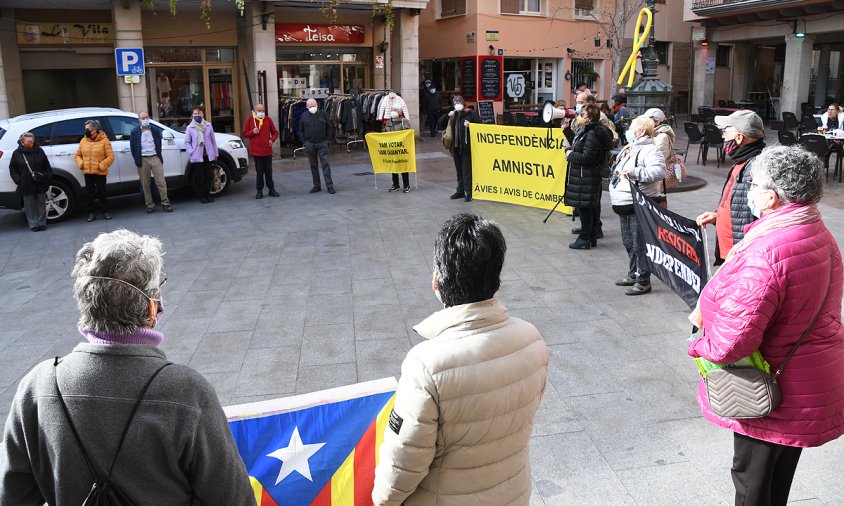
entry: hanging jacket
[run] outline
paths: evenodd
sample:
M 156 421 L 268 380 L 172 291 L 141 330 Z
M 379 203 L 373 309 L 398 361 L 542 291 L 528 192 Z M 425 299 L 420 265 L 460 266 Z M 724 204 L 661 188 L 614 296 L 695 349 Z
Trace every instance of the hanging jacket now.
M 389 112 L 395 109 L 401 111 L 403 117 L 409 119 L 409 110 L 403 98 L 397 95 L 392 96 L 392 93 L 386 95 L 380 102 L 378 106 L 378 111 L 376 119 L 379 120 L 389 119 Z
M 115 158 L 111 144 L 107 136 L 103 131 L 99 131 L 96 139 L 92 140 L 88 136 L 84 136 L 80 142 L 75 155 L 75 160 L 78 167 L 84 174 L 103 175 L 108 175 L 108 170 L 115 160 Z
M 564 129 L 564 134 L 572 146 L 567 158 L 568 166 L 566 174 L 566 181 L 564 199 L 565 205 L 575 207 L 590 208 L 597 207 L 601 182 L 600 169 L 600 163 L 612 145 L 612 132 L 598 121 L 589 121 L 575 136 L 570 128 Z
M 413 328 L 427 340 L 411 349 L 403 363 L 392 416 L 391 428 L 386 428 L 375 477 L 372 499 L 375 506 L 447 506 L 528 505 L 532 487 L 529 454 L 529 444 L 534 418 L 546 385 L 548 357 L 547 347 L 537 329 L 529 323 L 509 316 L 507 309 L 496 298 L 450 307 L 437 312 Z
M 31 149 L 27 149 L 20 147 L 13 152 L 9 164 L 10 175 L 13 181 L 18 187 L 18 191 L 23 195 L 27 195 L 44 193 L 48 190 L 52 173 L 52 169 L 50 165 L 49 160 L 42 148 L 35 146 Z M 38 183 L 34 182 L 30 170 L 30 166 L 33 172 L 44 174 L 44 179 Z
M 822 312 L 778 379 L 782 394 L 782 404 L 764 418 L 739 420 L 719 418 L 711 411 L 702 379 L 698 389 L 698 402 L 705 417 L 717 425 L 754 438 L 786 446 L 807 447 L 819 446 L 844 434 L 844 330 L 841 323 L 842 279 L 842 259 L 836 240 L 821 220 L 773 231 L 757 240 L 747 249 L 724 265 L 701 291 L 700 306 L 703 322 L 703 337 L 690 344 L 688 351 L 692 357 L 700 356 L 717 363 L 733 363 L 758 349 L 771 367 L 771 372 L 775 372 L 822 306 Z M 767 215 L 747 227 L 762 226 Z

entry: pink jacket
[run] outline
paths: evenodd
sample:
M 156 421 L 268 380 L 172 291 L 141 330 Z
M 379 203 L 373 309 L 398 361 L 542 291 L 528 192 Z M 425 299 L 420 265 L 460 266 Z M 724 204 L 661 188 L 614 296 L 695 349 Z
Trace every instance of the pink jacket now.
M 835 439 L 844 434 L 844 331 L 841 324 L 842 287 L 844 283 L 841 254 L 835 240 L 822 221 L 776 230 L 759 239 L 748 249 L 726 264 L 705 287 L 699 298 L 703 321 L 703 337 L 689 345 L 688 353 L 694 357 L 700 356 L 717 363 L 731 363 L 747 356 L 758 348 L 774 373 L 819 310 L 830 279 L 830 261 L 833 266 L 831 284 L 819 318 L 784 370 L 779 380 L 783 398 L 782 404 L 765 418 L 740 420 L 719 418 L 711 412 L 702 379 L 698 391 L 698 402 L 706 418 L 718 425 L 751 437 L 787 446 L 814 447 Z M 748 226 L 745 230 L 764 222 L 764 218 Z

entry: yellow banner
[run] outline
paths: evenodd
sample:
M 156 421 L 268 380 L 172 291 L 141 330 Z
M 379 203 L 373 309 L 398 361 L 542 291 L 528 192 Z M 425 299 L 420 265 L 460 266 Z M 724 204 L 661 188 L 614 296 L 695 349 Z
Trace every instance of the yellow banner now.
M 365 139 L 373 167 L 374 173 L 389 173 L 416 172 L 416 162 L 414 130 L 408 129 L 399 131 L 376 133 L 366 133 Z
M 516 204 L 550 210 L 564 195 L 567 165 L 563 145 L 564 136 L 559 128 L 548 129 L 479 124 L 472 123 L 470 127 L 472 158 L 473 182 L 472 198 L 476 199 Z M 556 210 L 571 215 L 573 208 L 560 204 Z

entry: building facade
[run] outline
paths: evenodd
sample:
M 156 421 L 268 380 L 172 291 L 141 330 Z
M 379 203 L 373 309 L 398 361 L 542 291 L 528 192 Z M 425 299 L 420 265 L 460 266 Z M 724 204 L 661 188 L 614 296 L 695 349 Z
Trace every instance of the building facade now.
M 113 0 L 108 10 L 95 0 L 67 0 L 65 9 L 29 9 L 27 0 L 9 0 L 0 11 L 0 118 L 26 113 L 80 106 L 108 106 L 130 111 L 148 110 L 151 117 L 181 131 L 188 125 L 193 107 L 202 106 L 218 131 L 238 133 L 252 101 L 266 103 L 268 114 L 279 123 L 280 102 L 290 98 L 317 98 L 356 93 L 366 89 L 391 89 L 402 94 L 413 111 L 417 108 L 419 75 L 418 42 L 419 16 L 429 0 L 393 0 L 394 23 L 390 30 L 383 15 L 373 15 L 372 0 L 344 0 L 333 19 L 329 19 L 320 0 L 248 2 L 242 14 L 227 0 L 213 0 L 209 27 L 189 5 L 180 5 L 177 15 L 142 8 L 142 2 Z M 116 75 L 115 52 L 116 48 L 143 48 L 145 73 L 133 84 Z M 418 117 L 410 119 L 418 131 Z
M 583 82 L 601 100 L 609 100 L 617 87 L 614 81 L 612 59 L 617 51 L 623 64 L 629 54 L 640 4 L 630 6 L 632 16 L 624 30 L 622 48 L 614 47 L 617 43 L 607 29 L 616 13 L 615 0 L 431 0 L 420 16 L 420 46 L 421 74 L 439 89 L 445 103 L 448 95 L 475 93 L 468 101 L 484 100 L 482 76 L 485 62 L 488 70 L 496 66 L 489 60 L 498 59 L 502 70 L 501 98 L 494 100 L 496 112 L 519 111 L 525 106 L 541 104 L 547 100 L 573 102 L 576 85 Z M 673 105 L 680 113 L 688 110 L 691 81 L 690 25 L 683 23 L 682 3 L 657 1 L 657 18 L 654 26 L 660 78 L 674 85 Z M 467 80 L 462 77 L 466 70 L 472 73 Z
M 844 3 L 832 0 L 685 0 L 684 20 L 695 24 L 694 45 L 695 56 L 693 106 L 717 106 L 724 103 L 746 101 L 760 105 L 760 110 L 770 119 L 780 119 L 782 112 L 794 112 L 799 118 L 804 110 L 815 110 L 830 103 L 844 100 L 844 70 L 841 65 L 841 57 L 844 46 L 841 29 L 844 24 Z

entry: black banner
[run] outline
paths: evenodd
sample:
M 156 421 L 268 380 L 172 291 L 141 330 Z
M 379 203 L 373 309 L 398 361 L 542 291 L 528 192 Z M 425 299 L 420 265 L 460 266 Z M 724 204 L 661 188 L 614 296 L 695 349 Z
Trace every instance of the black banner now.
M 707 281 L 705 251 L 705 246 L 701 229 L 695 221 L 671 212 L 640 192 L 635 184 L 631 184 L 635 213 L 639 223 L 639 227 L 645 243 L 646 257 L 653 273 L 676 293 L 692 308 L 697 302 L 701 291 Z

